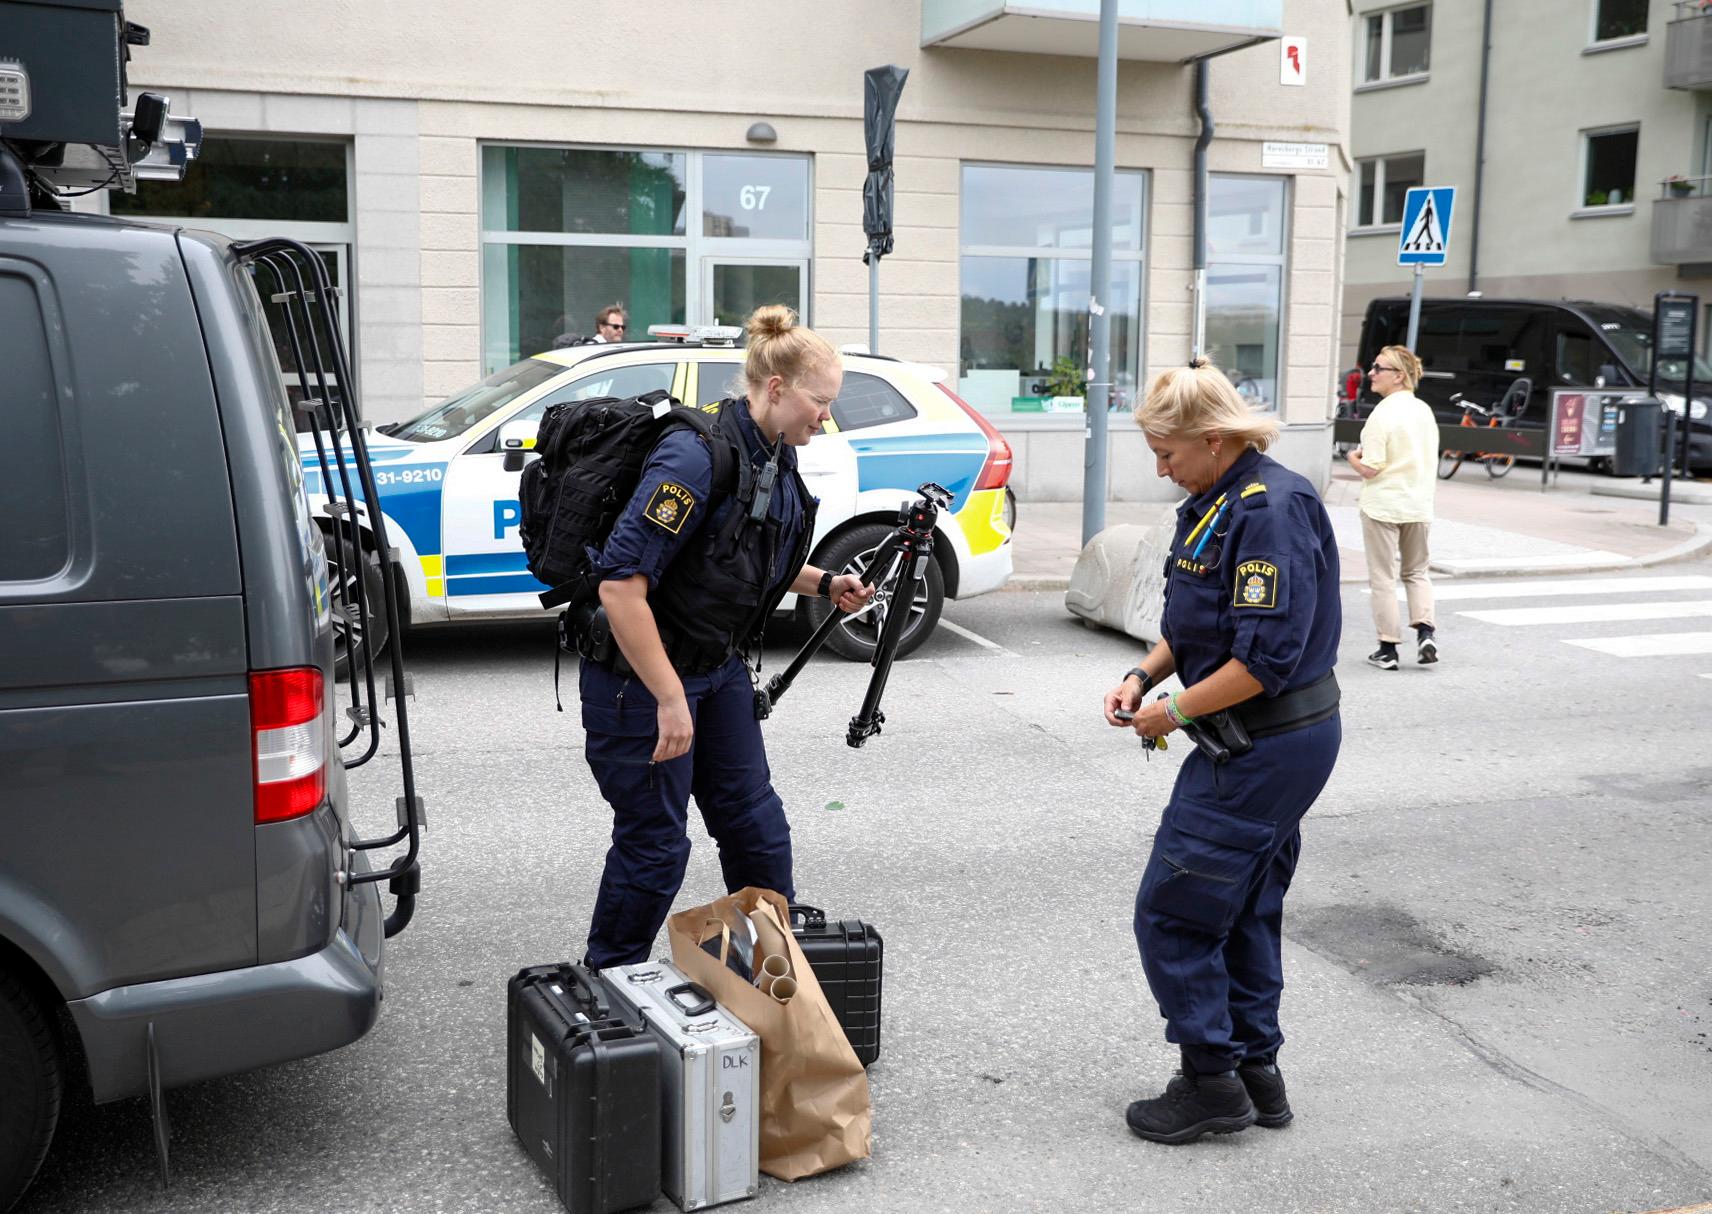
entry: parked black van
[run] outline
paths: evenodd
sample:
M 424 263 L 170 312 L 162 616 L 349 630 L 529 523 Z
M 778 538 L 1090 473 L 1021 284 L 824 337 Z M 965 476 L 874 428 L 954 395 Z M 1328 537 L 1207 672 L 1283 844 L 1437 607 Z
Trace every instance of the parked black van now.
M 1426 374 L 1417 392 L 1445 422 L 1457 422 L 1462 412 L 1448 401 L 1457 392 L 1482 405 L 1496 405 L 1517 379 L 1527 378 L 1532 386 L 1517 425 L 1539 427 L 1549 424 L 1551 391 L 1558 388 L 1646 389 L 1652 363 L 1652 316 L 1628 306 L 1582 301 L 1551 301 L 1485 298 L 1424 299 L 1415 351 L 1422 360 Z M 1404 296 L 1372 300 L 1366 313 L 1359 345 L 1360 366 L 1366 369 L 1383 346 L 1406 344 L 1410 300 Z M 1694 364 L 1695 398 L 1691 405 L 1690 463 L 1694 468 L 1712 470 L 1712 366 L 1698 356 Z M 1688 367 L 1680 360 L 1666 360 L 1659 365 L 1659 390 L 1668 406 L 1681 411 Z M 1361 400 L 1371 403 L 1379 398 L 1365 390 Z
M 213 234 L 66 212 L 59 191 L 120 186 L 145 173 L 170 174 L 194 156 L 200 133 L 148 93 L 124 116 L 124 57 L 148 32 L 125 22 L 117 0 L 13 3 L 0 36 L 0 68 L 27 79 L 0 123 L 0 469 L 0 740 L 0 1212 L 16 1202 L 46 1154 L 66 1084 L 85 1076 L 95 1102 L 150 1095 L 161 1171 L 168 1173 L 162 1089 L 332 1049 L 360 1038 L 380 1012 L 383 940 L 409 922 L 417 884 L 418 818 L 403 704 L 392 707 L 403 787 L 400 830 L 365 841 L 350 822 L 347 770 L 377 755 L 379 712 L 371 647 L 350 654 L 348 688 L 335 688 L 339 624 L 397 613 L 393 596 L 351 599 L 338 568 L 355 568 L 351 500 L 319 519 L 309 510 L 294 420 L 261 298 L 279 305 L 311 362 L 292 369 L 307 384 L 350 383 L 326 268 L 312 251 L 288 241 L 233 242 Z M 340 400 L 341 418 L 316 400 L 297 407 L 371 500 L 377 500 L 353 400 Z M 398 898 L 384 920 L 380 882 Z M 403 679 L 396 644 L 391 649 L 395 686 Z

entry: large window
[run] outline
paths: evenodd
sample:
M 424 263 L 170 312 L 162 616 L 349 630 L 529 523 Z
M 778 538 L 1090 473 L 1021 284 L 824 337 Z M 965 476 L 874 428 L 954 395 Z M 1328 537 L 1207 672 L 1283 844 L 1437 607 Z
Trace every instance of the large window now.
M 774 301 L 800 307 L 805 295 L 810 199 L 809 160 L 802 156 L 492 145 L 482 148 L 481 188 L 483 361 L 489 373 L 551 347 L 566 335 L 593 336 L 596 311 L 617 301 L 628 310 L 628 340 L 646 340 L 651 325 L 743 320 L 724 313 Z M 742 282 L 732 285 L 730 259 L 742 259 Z
M 1213 363 L 1228 374 L 1241 395 L 1257 408 L 1274 409 L 1278 406 L 1284 284 L 1286 276 L 1286 241 L 1287 189 L 1284 178 L 1214 174 L 1210 177 L 1208 200 L 1208 259 L 1206 313 L 1206 349 Z
M 1622 39 L 1635 38 L 1646 33 L 1648 0 L 1594 0 L 1594 20 L 1593 39 L 1595 43 Z
M 1358 228 L 1377 227 L 1401 224 L 1407 190 L 1424 185 L 1424 152 L 1413 152 L 1357 160 L 1357 195 L 1354 224 Z
M 1089 361 L 1093 176 L 1090 170 L 965 165 L 961 182 L 961 290 L 959 395 L 986 413 L 1079 410 Z M 1112 408 L 1133 403 L 1141 360 L 1147 178 L 1137 171 L 1117 175 L 1112 200 L 1113 249 L 1111 296 L 1101 301 L 1111 318 Z
M 1580 203 L 1581 208 L 1632 207 L 1634 199 L 1639 126 L 1583 132 L 1583 180 Z
M 1426 76 L 1429 66 L 1431 4 L 1419 4 L 1368 15 L 1363 22 L 1361 82 L 1365 84 L 1375 84 Z

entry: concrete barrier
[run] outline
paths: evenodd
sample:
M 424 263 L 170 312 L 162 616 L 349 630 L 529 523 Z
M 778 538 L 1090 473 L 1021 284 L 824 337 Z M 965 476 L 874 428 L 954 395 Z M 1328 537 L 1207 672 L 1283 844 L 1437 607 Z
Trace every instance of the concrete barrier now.
M 1151 643 L 1159 641 L 1165 579 L 1164 564 L 1175 528 L 1175 507 L 1162 505 L 1153 508 L 1154 522 L 1113 526 L 1099 533 L 1084 547 L 1074 566 L 1065 599 L 1067 609 L 1076 616 Z

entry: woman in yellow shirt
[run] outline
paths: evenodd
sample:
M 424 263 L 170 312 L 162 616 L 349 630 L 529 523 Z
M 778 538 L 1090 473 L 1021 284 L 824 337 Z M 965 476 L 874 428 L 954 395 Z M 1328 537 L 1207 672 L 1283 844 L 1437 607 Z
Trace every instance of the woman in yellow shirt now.
M 1438 662 L 1432 590 L 1428 574 L 1428 537 L 1432 518 L 1438 443 L 1438 426 L 1430 407 L 1413 394 L 1423 372 L 1420 360 L 1404 346 L 1387 346 L 1378 353 L 1369 373 L 1369 384 L 1382 398 L 1363 428 L 1360 446 L 1347 456 L 1348 463 L 1363 479 L 1360 506 L 1367 566 L 1379 648 L 1366 660 L 1380 669 L 1399 669 L 1398 644 L 1401 639 L 1396 589 L 1400 570 L 1420 665 Z

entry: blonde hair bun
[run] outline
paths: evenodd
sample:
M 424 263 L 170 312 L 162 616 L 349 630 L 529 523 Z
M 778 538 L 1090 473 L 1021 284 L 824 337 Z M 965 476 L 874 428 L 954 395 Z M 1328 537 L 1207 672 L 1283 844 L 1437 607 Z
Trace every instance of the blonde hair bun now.
M 1263 452 L 1271 446 L 1282 427 L 1277 416 L 1255 411 L 1236 391 L 1229 376 L 1205 358 L 1196 358 L 1187 365 L 1169 369 L 1157 375 L 1135 413 L 1136 422 L 1147 434 L 1160 438 L 1175 436 L 1198 437 L 1210 434 L 1221 434 Z
M 776 338 L 798 327 L 799 319 L 794 309 L 784 305 L 768 305 L 756 309 L 746 322 L 746 331 L 750 340 Z

